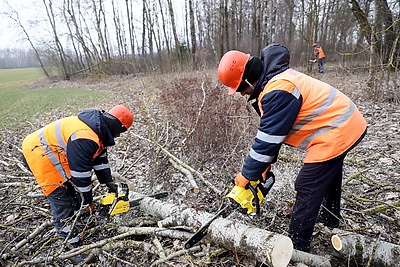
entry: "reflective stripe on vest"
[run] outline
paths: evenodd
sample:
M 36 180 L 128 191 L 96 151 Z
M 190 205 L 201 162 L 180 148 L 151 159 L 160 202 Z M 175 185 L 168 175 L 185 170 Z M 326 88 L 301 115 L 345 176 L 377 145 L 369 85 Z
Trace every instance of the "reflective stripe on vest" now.
M 366 122 L 353 102 L 345 95 L 331 86 L 325 83 L 298 72 L 292 69 L 289 69 L 284 72 L 272 78 L 267 84 L 258 99 L 260 109 L 263 114 L 262 109 L 261 100 L 264 95 L 278 88 L 283 88 L 296 97 L 297 91 L 301 94 L 303 101 L 302 105 L 296 120 L 284 142 L 287 144 L 309 151 L 308 152 L 303 162 L 320 162 L 328 160 L 340 155 L 352 146 L 364 132 L 366 128 Z M 290 82 L 294 86 L 282 86 L 283 80 Z
M 80 138 L 90 139 L 98 144 L 99 148 L 93 158 L 97 157 L 103 150 L 104 147 L 96 133 L 76 116 L 72 116 L 51 123 L 39 130 L 27 136 L 24 140 L 22 146 L 23 152 L 28 164 L 44 194 L 48 195 L 71 177 L 71 172 L 69 168 L 66 151 L 69 138 L 73 139 Z M 73 176 L 77 176 L 82 175 L 77 173 L 72 173 Z
M 47 143 L 44 133 L 44 132 L 43 128 L 39 133 L 39 137 L 42 148 L 43 149 L 50 160 L 53 166 L 57 171 L 64 181 L 64 182 L 71 178 L 69 176 L 67 171 L 65 170 L 60 162 L 60 161 L 54 154 L 52 149 L 50 149 L 50 144 Z M 66 150 L 65 143 L 63 148 L 61 145 L 60 148 L 56 153 L 65 153 Z M 56 135 L 58 134 L 57 127 L 56 128 Z M 55 146 L 56 145 L 51 145 L 53 146 Z

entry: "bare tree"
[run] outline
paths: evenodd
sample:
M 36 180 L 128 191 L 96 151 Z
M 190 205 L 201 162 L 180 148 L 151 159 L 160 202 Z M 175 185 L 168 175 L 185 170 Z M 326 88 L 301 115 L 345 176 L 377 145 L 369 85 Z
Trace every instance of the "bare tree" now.
M 192 0 L 188 0 L 189 16 L 190 20 L 190 24 L 191 48 L 192 60 L 195 65 L 196 63 L 196 58 L 195 58 L 197 46 L 196 35 L 195 22 L 195 18 L 193 8 L 193 2 Z
M 41 67 L 41 68 L 46 76 L 46 77 L 50 77 L 49 73 L 48 73 L 40 56 L 40 54 L 38 50 L 34 44 L 24 25 L 22 24 L 20 19 L 19 14 L 16 10 L 12 10 L 12 13 L 9 14 L 9 18 L 17 24 L 17 26 L 21 28 L 25 35 L 30 45 L 34 52 L 35 56 Z
M 51 28 L 53 34 L 54 42 L 57 54 L 57 57 L 60 61 L 60 65 L 59 69 L 60 73 L 64 79 L 68 80 L 70 78 L 70 74 L 68 69 L 67 68 L 66 59 L 66 55 L 61 42 L 59 38 L 56 25 L 57 21 L 54 13 L 52 1 L 45 2 L 47 0 L 43 0 L 43 2 L 46 12 Z
M 178 37 L 176 24 L 175 19 L 174 11 L 173 7 L 172 2 L 171 0 L 167 0 L 168 6 L 169 14 L 171 21 L 171 26 L 174 40 L 175 48 L 179 59 L 180 55 L 180 43 Z

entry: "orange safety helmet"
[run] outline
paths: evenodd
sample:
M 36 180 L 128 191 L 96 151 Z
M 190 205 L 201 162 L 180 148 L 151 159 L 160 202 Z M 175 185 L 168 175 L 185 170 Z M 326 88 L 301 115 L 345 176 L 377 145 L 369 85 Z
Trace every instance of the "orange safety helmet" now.
M 242 79 L 245 69 L 246 64 L 250 58 L 250 54 L 247 54 L 236 50 L 232 50 L 224 54 L 220 61 L 218 69 L 218 76 L 221 82 L 226 86 L 230 87 L 228 94 L 232 94 L 235 93 L 242 81 Z
M 117 105 L 107 112 L 112 115 L 120 121 L 125 127 L 127 130 L 132 125 L 134 118 L 134 117 L 131 111 L 126 107 L 122 105 Z

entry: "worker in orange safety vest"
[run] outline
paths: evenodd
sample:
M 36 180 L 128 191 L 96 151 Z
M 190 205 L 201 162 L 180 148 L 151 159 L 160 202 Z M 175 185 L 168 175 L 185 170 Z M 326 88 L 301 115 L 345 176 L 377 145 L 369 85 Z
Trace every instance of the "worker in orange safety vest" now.
M 255 100 L 253 106 L 260 116 L 258 131 L 253 144 L 241 171 L 235 178 L 235 185 L 240 187 L 247 188 L 250 181 L 262 181 L 273 163 L 277 162 L 277 157 L 282 144 L 293 146 L 307 151 L 302 168 L 295 181 L 296 199 L 293 209 L 289 229 L 289 236 L 292 240 L 295 248 L 304 251 L 309 251 L 312 233 L 317 219 L 329 226 L 337 226 L 342 219 L 340 212 L 341 186 L 343 162 L 348 151 L 358 144 L 366 133 L 367 125 L 365 120 L 353 102 L 344 94 L 330 85 L 289 68 L 290 52 L 286 47 L 280 44 L 272 44 L 262 49 L 260 57 L 233 50 L 224 54 L 219 63 L 218 74 L 220 81 L 229 88 L 229 95 L 237 92 L 244 96 L 249 95 L 248 101 Z
M 313 43 L 312 48 L 313 46 L 313 52 L 315 56 L 318 63 L 318 69 L 319 73 L 324 73 L 324 67 L 325 55 L 321 46 L 320 47 L 317 43 Z
M 49 201 L 57 234 L 67 239 L 67 244 L 71 248 L 83 245 L 76 228 L 72 228 L 73 216 L 78 211 L 91 212 L 95 206 L 92 195 L 92 176 L 93 170 L 100 184 L 106 184 L 110 191 L 117 191 L 117 186 L 113 181 L 107 155 L 107 147 L 115 145 L 114 139 L 127 130 L 132 125 L 134 118 L 130 110 L 122 105 L 118 105 L 107 112 L 96 110 L 86 110 L 75 116 L 68 117 L 55 121 L 32 133 L 25 137 L 22 144 L 23 155 L 22 159 L 33 174 L 42 191 Z

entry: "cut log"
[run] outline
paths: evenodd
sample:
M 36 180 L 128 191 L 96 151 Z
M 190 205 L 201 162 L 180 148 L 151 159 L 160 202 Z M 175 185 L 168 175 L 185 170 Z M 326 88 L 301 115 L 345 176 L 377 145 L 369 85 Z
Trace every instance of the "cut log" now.
M 368 264 L 368 266 L 397 266 L 400 262 L 400 245 L 373 239 L 357 234 L 336 229 L 333 229 L 331 240 L 333 246 L 338 253 L 338 256 L 345 259 L 351 258 L 355 260 L 360 264 Z
M 298 250 L 294 250 L 291 260 L 291 262 L 296 263 L 301 263 L 305 264 L 310 267 L 312 266 L 319 267 L 331 267 L 330 259 L 329 259 L 325 257 L 312 254 Z
M 274 266 L 287 266 L 291 259 L 293 251 L 293 245 L 291 239 L 281 234 L 271 232 L 258 228 L 250 226 L 231 220 L 222 218 L 218 218 L 209 225 L 207 239 L 229 250 L 235 251 L 261 262 Z M 203 212 L 190 208 L 160 201 L 156 199 L 145 197 L 141 202 L 140 207 L 143 211 L 153 216 L 162 220 L 158 225 L 165 227 L 166 224 L 162 222 L 168 222 L 167 225 L 181 225 L 192 227 L 197 229 L 212 218 L 213 214 Z M 139 193 L 130 192 L 130 199 L 141 197 Z

